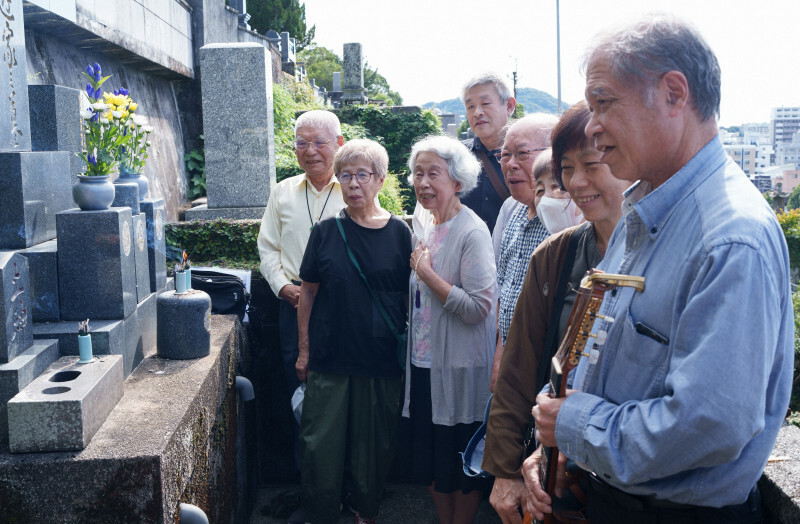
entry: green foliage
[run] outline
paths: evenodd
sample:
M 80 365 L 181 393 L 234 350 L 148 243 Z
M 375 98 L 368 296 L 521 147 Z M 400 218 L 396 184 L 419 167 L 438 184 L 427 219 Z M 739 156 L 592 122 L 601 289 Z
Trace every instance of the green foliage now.
M 317 45 L 304 49 L 298 56 L 298 60 L 305 62 L 307 77 L 315 80 L 316 85 L 323 87 L 329 91 L 333 91 L 333 73 L 343 71 L 343 62 L 335 52 L 327 48 Z M 386 78 L 375 69 L 371 68 L 368 63 L 364 63 L 364 84 L 369 98 L 384 100 L 387 105 L 402 105 L 403 101 L 399 93 L 392 90 Z
M 260 226 L 260 220 L 243 220 L 218 219 L 210 221 L 202 220 L 189 222 L 165 223 L 165 238 L 168 252 L 176 252 L 187 251 L 192 265 L 212 265 L 253 269 L 258 269 L 260 263 L 257 245 L 257 239 Z
M 467 132 L 470 128 L 469 121 L 465 118 L 460 124 L 457 129 L 456 134 L 456 136 L 460 138 L 462 134 L 462 133 Z
M 793 189 L 787 201 L 786 206 L 788 210 L 792 210 L 800 208 L 800 185 Z
M 315 33 L 315 25 L 307 30 L 305 12 L 305 5 L 301 5 L 299 0 L 248 0 L 247 5 L 247 11 L 251 16 L 249 23 L 252 28 L 263 34 L 272 29 L 279 33 L 285 31 L 289 32 L 291 37 L 295 38 L 297 49 L 300 50 L 312 44 Z
M 793 294 L 792 299 L 794 311 L 794 325 L 795 329 L 794 350 L 794 361 L 793 384 L 792 392 L 790 402 L 790 410 L 794 412 L 794 424 L 800 426 L 800 289 Z
M 378 197 L 381 207 L 393 214 L 401 216 L 405 213 L 405 205 L 407 198 L 403 195 L 400 177 L 404 176 L 389 172 L 386 177 L 382 188 L 378 195 Z
M 333 91 L 333 72 L 342 71 L 343 67 L 342 60 L 334 52 L 327 48 L 320 46 L 311 46 L 298 53 L 298 60 L 306 63 L 305 67 L 308 78 L 314 79 L 317 86 L 325 87 L 326 90 Z
M 187 196 L 192 199 L 207 195 L 206 194 L 205 157 L 205 151 L 204 149 L 196 149 L 184 155 L 184 160 L 189 181 L 189 188 Z M 199 135 L 199 140 L 204 140 L 204 135 Z
M 391 89 L 386 78 L 379 74 L 377 69 L 370 68 L 369 64 L 365 62 L 364 69 L 364 84 L 367 90 L 367 94 L 370 99 L 380 99 L 385 101 L 386 105 L 393 106 L 402 105 L 403 101 L 399 93 Z
M 386 148 L 389 155 L 389 171 L 398 173 L 406 170 L 406 165 L 411 147 L 415 141 L 425 136 L 441 134 L 441 123 L 437 115 L 430 110 L 394 111 L 389 108 L 370 105 L 347 106 L 338 113 L 340 121 L 344 123 L 361 125 L 369 132 L 369 137 L 378 141 Z
M 790 260 L 790 264 L 792 268 L 800 268 L 800 209 L 795 209 L 782 213 L 776 214 L 785 236 L 788 248 Z

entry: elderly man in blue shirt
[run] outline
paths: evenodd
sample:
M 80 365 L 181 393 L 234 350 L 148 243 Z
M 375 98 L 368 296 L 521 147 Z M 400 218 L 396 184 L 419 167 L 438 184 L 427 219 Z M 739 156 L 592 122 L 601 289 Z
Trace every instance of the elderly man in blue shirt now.
M 585 130 L 616 177 L 635 183 L 626 192 L 622 220 L 615 229 L 600 270 L 646 277 L 644 292 L 622 287 L 606 293 L 600 313 L 617 321 L 598 320 L 593 329 L 609 334 L 596 360 L 582 359 L 573 376 L 574 392 L 556 400 L 540 393 L 534 408 L 538 443 L 557 447 L 589 473 L 588 517 L 593 524 L 616 522 L 760 522 L 763 518 L 757 484 L 786 413 L 791 387 L 793 327 L 788 254 L 781 228 L 760 194 L 722 149 L 716 122 L 720 100 L 720 69 L 715 55 L 693 27 L 671 17 L 653 16 L 601 37 L 586 59 L 586 97 L 593 114 Z M 538 452 L 525 461 L 525 478 L 530 494 L 526 508 L 538 519 L 551 510 L 550 498 L 540 487 L 537 472 Z M 563 487 L 566 476 L 562 471 L 557 477 Z

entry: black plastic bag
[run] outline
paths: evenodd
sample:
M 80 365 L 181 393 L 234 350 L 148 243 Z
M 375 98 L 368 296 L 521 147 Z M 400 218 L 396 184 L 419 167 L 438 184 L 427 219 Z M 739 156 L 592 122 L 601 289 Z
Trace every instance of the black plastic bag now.
M 191 269 L 191 285 L 192 289 L 202 290 L 210 296 L 212 303 L 212 314 L 236 314 L 242 320 L 246 312 L 250 297 L 241 278 L 234 275 L 213 271 Z

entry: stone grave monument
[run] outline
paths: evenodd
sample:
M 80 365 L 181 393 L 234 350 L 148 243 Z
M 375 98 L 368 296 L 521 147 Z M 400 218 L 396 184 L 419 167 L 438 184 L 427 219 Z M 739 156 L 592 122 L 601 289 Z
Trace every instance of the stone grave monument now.
M 201 85 L 205 142 L 207 205 L 198 206 L 186 211 L 186 220 L 223 218 L 242 219 L 261 219 L 268 201 L 271 185 L 275 183 L 275 161 L 271 64 L 272 56 L 268 49 L 256 43 L 228 43 L 204 45 L 199 52 L 203 80 Z
M 364 83 L 362 48 L 361 43 L 345 43 L 343 47 L 343 77 L 342 100 L 345 105 L 352 104 L 366 104 L 368 100 Z
M 0 272 L 0 453 L 8 447 L 10 433 L 31 435 L 30 430 L 9 427 L 8 402 L 25 392 L 60 357 L 60 368 L 70 367 L 77 359 L 77 321 L 92 318 L 93 352 L 108 361 L 118 361 L 120 383 L 147 354 L 156 354 L 156 293 L 167 287 L 163 226 L 164 200 L 129 198 L 125 207 L 114 207 L 106 211 L 80 211 L 73 208 L 71 187 L 73 178 L 83 167 L 75 153 L 81 150 L 80 91 L 60 86 L 27 86 L 22 0 L 0 1 L 0 24 L 5 42 L 0 90 Z M 45 395 L 48 402 L 26 402 L 24 420 L 37 416 L 37 409 L 53 411 L 52 405 L 64 406 L 59 388 L 77 389 L 63 384 Z M 88 370 L 76 384 L 90 396 L 101 383 Z M 108 414 L 80 400 L 94 428 Z M 29 452 L 37 447 L 20 446 L 16 449 Z M 82 417 L 72 422 L 86 424 L 89 419 Z

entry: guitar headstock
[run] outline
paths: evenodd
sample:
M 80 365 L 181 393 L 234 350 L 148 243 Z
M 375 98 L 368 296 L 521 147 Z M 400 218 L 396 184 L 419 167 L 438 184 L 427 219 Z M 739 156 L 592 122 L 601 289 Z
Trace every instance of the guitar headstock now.
M 606 291 L 619 287 L 631 287 L 640 292 L 644 290 L 645 277 L 605 273 L 595 270 L 591 270 L 582 280 L 576 300 L 572 310 L 567 329 L 555 357 L 561 368 L 561 372 L 565 374 L 578 365 L 581 357 L 586 356 L 595 362 L 599 355 L 598 347 L 605 343 L 607 333 L 601 330 L 596 333 L 591 332 L 596 319 L 601 318 L 609 322 L 615 322 L 612 317 L 600 315 L 599 311 Z M 591 342 L 592 348 L 585 352 Z

